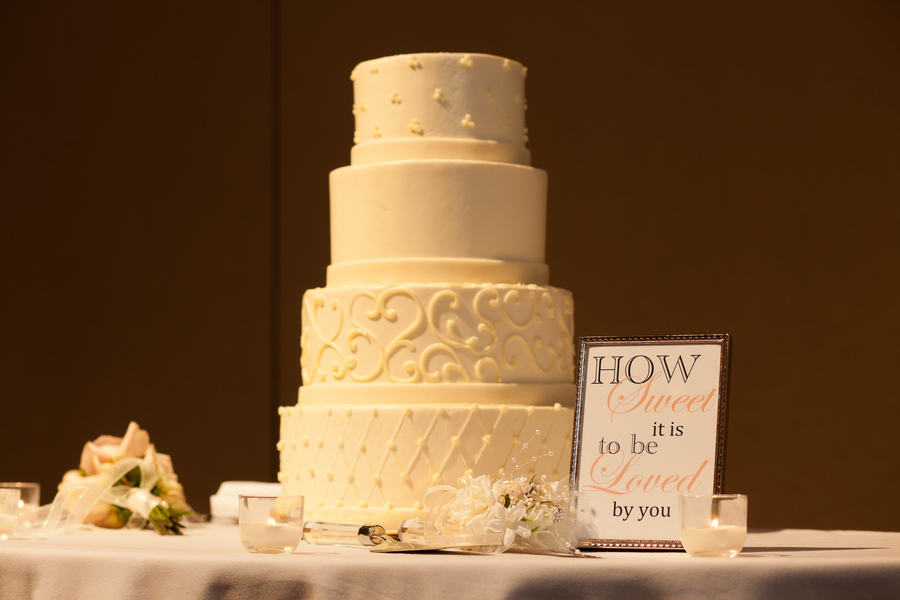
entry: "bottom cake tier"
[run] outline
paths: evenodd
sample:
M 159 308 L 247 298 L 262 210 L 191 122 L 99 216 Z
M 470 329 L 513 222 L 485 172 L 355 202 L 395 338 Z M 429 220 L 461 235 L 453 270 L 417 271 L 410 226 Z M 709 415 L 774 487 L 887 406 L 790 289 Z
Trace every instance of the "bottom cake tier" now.
M 392 531 L 405 519 L 426 516 L 425 493 L 431 485 L 455 484 L 462 475 L 497 477 L 507 472 L 548 477 L 551 481 L 565 478 L 569 471 L 571 453 L 573 409 L 559 405 L 473 404 L 346 405 L 300 404 L 279 409 L 281 419 L 279 480 L 285 494 L 306 496 L 305 520 L 352 522 L 379 524 Z

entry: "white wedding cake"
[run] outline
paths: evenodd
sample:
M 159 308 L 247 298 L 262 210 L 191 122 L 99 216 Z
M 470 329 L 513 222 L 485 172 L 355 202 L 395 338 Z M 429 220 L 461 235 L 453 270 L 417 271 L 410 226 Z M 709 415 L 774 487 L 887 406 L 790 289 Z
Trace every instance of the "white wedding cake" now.
M 530 165 L 525 118 L 525 68 L 515 61 L 483 54 L 433 53 L 389 57 L 363 62 L 353 69 L 355 133 L 350 165 L 330 173 L 331 257 L 326 287 L 306 291 L 302 307 L 302 385 L 297 406 L 281 408 L 280 479 L 285 494 L 306 496 L 306 519 L 379 524 L 394 530 L 403 519 L 425 515 L 424 493 L 435 484 L 452 484 L 462 475 L 499 475 L 527 462 L 522 471 L 561 480 L 569 471 L 574 399 L 573 301 L 570 292 L 548 286 L 548 269 L 544 261 L 547 173 Z

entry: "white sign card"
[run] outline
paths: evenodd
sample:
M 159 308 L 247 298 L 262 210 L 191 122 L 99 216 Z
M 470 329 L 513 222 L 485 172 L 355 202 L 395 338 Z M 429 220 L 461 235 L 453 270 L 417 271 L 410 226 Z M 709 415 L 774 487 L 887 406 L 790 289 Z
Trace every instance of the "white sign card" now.
M 681 549 L 677 495 L 685 493 L 706 494 L 721 493 L 726 419 L 727 371 L 731 337 L 727 334 L 648 337 L 581 337 L 580 359 L 572 460 L 572 489 L 576 491 L 576 534 L 580 548 Z

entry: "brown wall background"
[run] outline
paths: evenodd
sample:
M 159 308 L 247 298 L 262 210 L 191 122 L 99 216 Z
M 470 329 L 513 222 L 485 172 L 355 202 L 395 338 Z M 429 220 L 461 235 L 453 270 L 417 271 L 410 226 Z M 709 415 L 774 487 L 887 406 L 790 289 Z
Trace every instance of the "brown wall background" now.
M 329 258 L 327 172 L 348 163 L 353 130 L 349 71 L 359 61 L 389 54 L 424 51 L 478 51 L 513 57 L 529 67 L 529 134 L 534 163 L 550 174 L 547 256 L 553 284 L 574 291 L 577 336 L 729 332 L 734 340 L 726 489 L 752 495 L 751 526 L 899 530 L 900 456 L 894 431 L 900 398 L 893 380 L 900 294 L 900 208 L 900 6 L 870 2 L 654 3 L 589 3 L 321 4 L 275 1 L 267 3 L 134 3 L 106 6 L 15 4 L 0 6 L 0 179 L 3 269 L 0 413 L 0 480 L 40 480 L 46 503 L 63 472 L 77 465 L 82 443 L 104 433 L 121 435 L 131 418 L 148 429 L 159 450 L 170 453 L 194 506 L 203 512 L 220 480 L 275 480 L 278 405 L 294 404 L 299 383 L 299 304 L 303 289 L 322 285 Z

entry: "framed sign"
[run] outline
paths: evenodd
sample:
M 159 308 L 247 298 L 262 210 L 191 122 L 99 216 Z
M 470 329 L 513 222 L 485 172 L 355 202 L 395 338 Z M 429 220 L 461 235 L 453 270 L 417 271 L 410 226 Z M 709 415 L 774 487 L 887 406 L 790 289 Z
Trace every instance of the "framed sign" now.
M 646 337 L 581 337 L 580 358 L 572 456 L 571 487 L 576 493 L 576 535 L 581 548 L 681 549 L 677 495 L 685 493 L 708 494 L 721 493 L 724 461 L 730 339 L 729 334 Z

